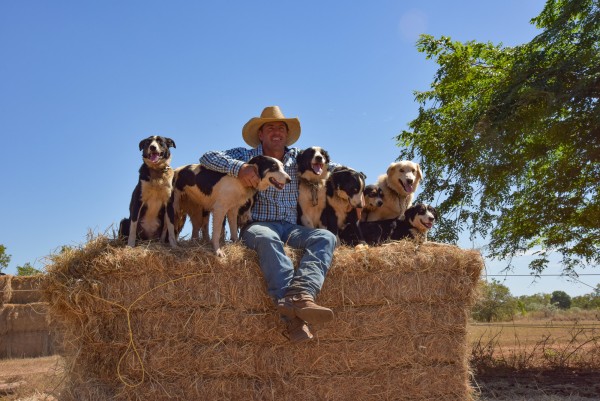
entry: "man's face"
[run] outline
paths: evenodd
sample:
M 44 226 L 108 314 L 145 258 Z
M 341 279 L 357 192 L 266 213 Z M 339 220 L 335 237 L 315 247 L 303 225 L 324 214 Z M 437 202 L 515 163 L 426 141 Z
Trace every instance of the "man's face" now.
M 270 122 L 264 124 L 261 128 L 258 133 L 259 139 L 262 143 L 263 147 L 274 148 L 284 148 L 287 142 L 288 132 L 286 124 L 283 122 Z

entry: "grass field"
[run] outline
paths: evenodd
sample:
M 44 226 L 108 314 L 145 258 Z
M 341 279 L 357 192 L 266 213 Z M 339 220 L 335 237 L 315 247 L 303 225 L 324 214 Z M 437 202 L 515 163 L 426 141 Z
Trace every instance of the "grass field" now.
M 473 383 L 480 393 L 479 397 L 483 401 L 501 400 L 528 401 L 579 401 L 600 400 L 600 322 L 596 320 L 573 321 L 520 319 L 516 322 L 484 324 L 472 323 L 469 327 L 469 341 L 472 346 L 471 363 L 474 375 Z M 58 356 L 40 358 L 0 360 L 0 400 L 15 401 L 58 400 L 63 382 L 63 359 Z
M 558 320 L 544 319 L 522 319 L 511 322 L 485 324 L 473 323 L 469 326 L 469 340 L 471 344 L 471 365 L 474 372 L 474 381 L 481 389 L 483 400 L 600 400 L 600 322 L 596 320 L 578 320 L 570 321 L 558 318 Z

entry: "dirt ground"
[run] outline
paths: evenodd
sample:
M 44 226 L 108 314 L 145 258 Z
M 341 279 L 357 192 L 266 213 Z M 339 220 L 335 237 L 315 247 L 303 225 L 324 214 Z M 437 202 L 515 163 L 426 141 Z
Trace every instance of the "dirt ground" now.
M 473 385 L 480 392 L 479 399 L 483 401 L 580 401 L 600 400 L 600 372 L 554 371 L 502 372 L 496 371 L 481 374 L 474 378 Z M 17 400 L 26 401 L 58 401 L 63 380 L 63 362 L 61 357 L 57 356 L 38 358 L 0 360 L 0 400 L 13 401 Z
M 473 384 L 480 392 L 480 400 L 492 400 L 571 401 L 579 401 L 600 400 L 600 371 L 574 371 L 570 370 L 538 371 L 530 370 L 526 372 L 495 371 L 477 375 L 474 379 Z

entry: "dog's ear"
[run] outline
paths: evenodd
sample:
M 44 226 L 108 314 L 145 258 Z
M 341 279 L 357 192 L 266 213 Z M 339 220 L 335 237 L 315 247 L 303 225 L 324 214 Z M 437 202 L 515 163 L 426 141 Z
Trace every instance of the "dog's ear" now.
M 165 137 L 165 142 L 168 147 L 176 148 L 175 142 L 171 139 L 171 138 Z
M 386 175 L 389 176 L 391 176 L 397 164 L 398 163 L 395 162 L 391 163 L 386 171 Z
M 334 184 L 332 175 L 331 174 L 328 180 L 327 178 L 326 185 L 326 195 L 330 197 L 332 197 L 334 194 L 334 189 L 335 191 L 334 185 L 336 184 Z
M 416 178 L 420 181 L 422 178 L 422 172 L 419 164 L 417 162 L 416 165 Z
M 142 151 L 148 142 L 149 140 L 149 138 L 145 138 L 147 139 L 143 139 L 139 144 L 139 150 Z
M 406 210 L 404 214 L 406 222 L 407 221 L 411 221 L 416 217 L 417 213 L 417 207 L 413 206 L 412 206 L 407 209 Z
M 325 158 L 325 163 L 329 164 L 328 163 L 330 162 L 330 158 L 329 154 L 325 149 L 321 148 L 321 151 L 322 153 Z

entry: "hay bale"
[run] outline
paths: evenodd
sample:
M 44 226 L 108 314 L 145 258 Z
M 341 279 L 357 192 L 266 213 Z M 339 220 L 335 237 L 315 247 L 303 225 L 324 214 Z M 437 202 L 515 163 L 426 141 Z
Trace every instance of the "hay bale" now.
M 3 304 L 23 304 L 41 302 L 43 296 L 39 288 L 41 282 L 44 276 L 43 274 L 36 274 L 38 275 L 24 276 L 14 276 L 10 275 L 0 276 L 0 306 Z
M 468 311 L 475 298 L 475 289 L 483 263 L 478 252 L 429 243 L 421 246 L 405 241 L 359 251 L 343 247 L 338 249 L 318 302 L 335 310 L 335 322 L 313 329 L 317 341 L 292 346 L 282 335 L 283 327 L 266 292 L 255 252 L 238 245 L 226 246 L 227 260 L 219 260 L 203 248 L 187 246 L 174 250 L 155 245 L 126 248 L 99 236 L 80 250 L 73 249 L 55 256 L 43 286 L 50 305 L 50 314 L 63 323 L 68 365 L 68 397 L 79 400 L 189 399 L 270 400 L 392 400 L 468 400 L 472 398 L 468 378 L 466 328 Z M 288 250 L 295 262 L 301 257 L 301 252 Z
M 0 334 L 5 334 L 11 332 L 26 332 L 33 331 L 48 330 L 49 324 L 47 313 L 47 303 L 41 303 L 23 304 L 5 304 L 0 310 Z
M 37 331 L 17 332 L 10 332 L 0 337 L 0 358 L 29 358 L 53 355 L 55 340 L 52 333 L 48 330 L 41 330 Z
M 3 274 L 4 275 L 0 275 L 0 307 L 2 307 L 4 303 L 5 294 L 7 290 L 7 288 L 10 288 L 10 280 L 9 282 L 11 276 Z

